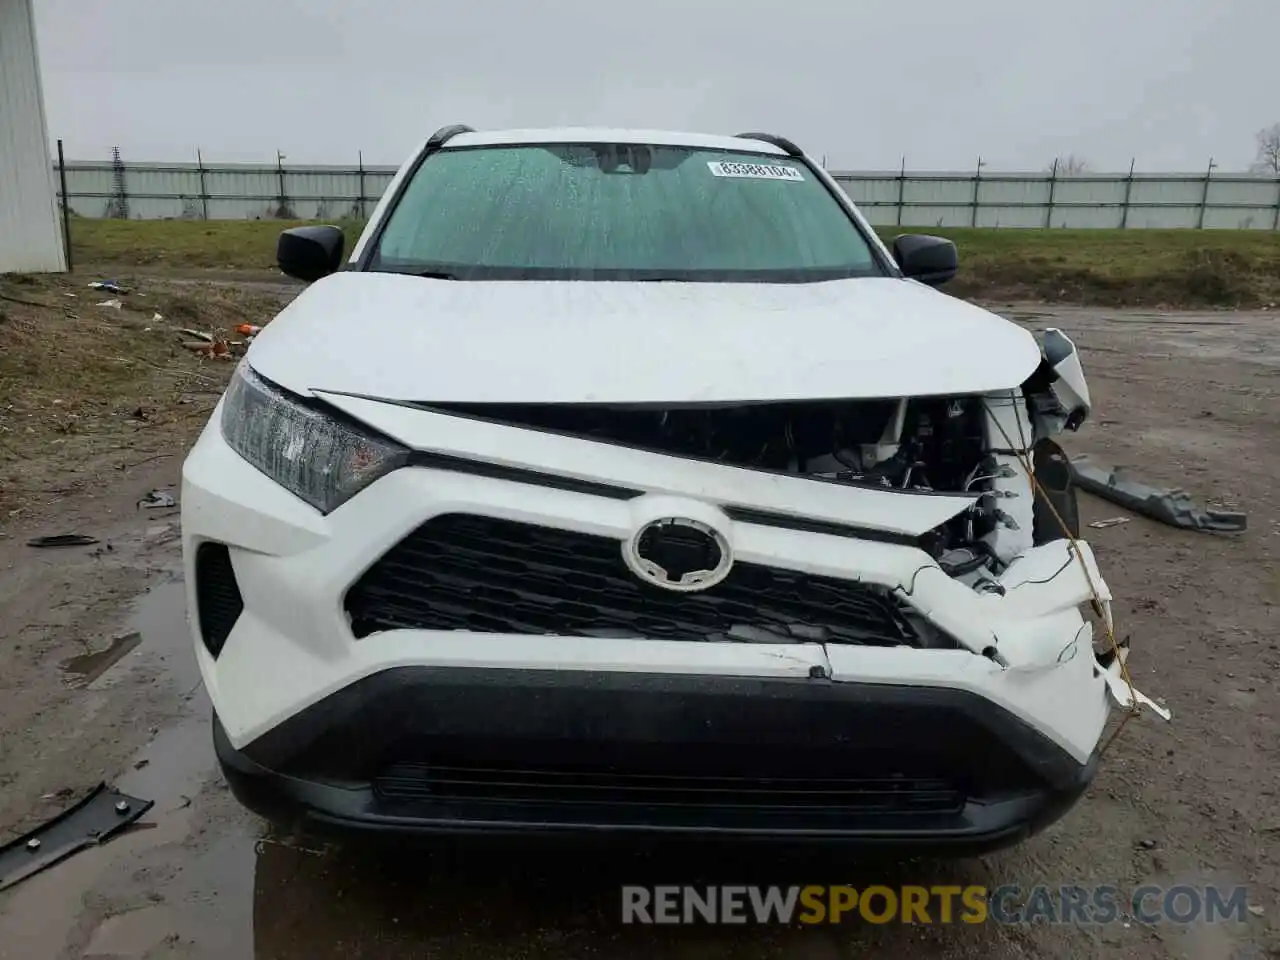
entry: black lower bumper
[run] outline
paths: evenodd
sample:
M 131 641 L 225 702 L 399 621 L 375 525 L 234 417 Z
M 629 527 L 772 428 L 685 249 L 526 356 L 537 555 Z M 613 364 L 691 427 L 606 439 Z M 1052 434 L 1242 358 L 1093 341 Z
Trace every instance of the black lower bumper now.
M 217 756 L 233 791 L 242 804 L 276 822 L 302 820 L 311 825 L 411 833 L 630 835 L 835 842 L 970 853 L 1011 845 L 1059 818 L 1087 788 L 1096 764 L 1080 764 L 1041 734 L 991 702 L 964 691 L 829 681 L 483 669 L 398 668 L 369 677 L 306 709 L 241 750 L 233 749 L 220 722 L 214 725 Z

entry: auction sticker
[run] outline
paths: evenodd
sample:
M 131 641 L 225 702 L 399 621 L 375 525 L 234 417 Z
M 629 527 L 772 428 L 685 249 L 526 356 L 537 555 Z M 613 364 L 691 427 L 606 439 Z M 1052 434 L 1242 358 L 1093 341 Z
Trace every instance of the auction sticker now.
M 709 161 L 708 166 L 713 176 L 720 177 L 774 180 L 793 181 L 803 181 L 803 177 L 799 169 L 789 166 L 769 164 L 717 161 Z

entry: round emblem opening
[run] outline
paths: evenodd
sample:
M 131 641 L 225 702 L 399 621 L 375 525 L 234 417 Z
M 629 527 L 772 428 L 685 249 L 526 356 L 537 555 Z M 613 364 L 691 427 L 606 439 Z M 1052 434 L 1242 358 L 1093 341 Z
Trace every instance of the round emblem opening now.
M 651 521 L 640 528 L 630 541 L 623 544 L 623 556 L 628 566 L 640 579 L 663 589 L 688 592 L 706 589 L 724 580 L 733 564 L 728 541 L 716 530 L 707 524 L 688 518 L 670 517 Z

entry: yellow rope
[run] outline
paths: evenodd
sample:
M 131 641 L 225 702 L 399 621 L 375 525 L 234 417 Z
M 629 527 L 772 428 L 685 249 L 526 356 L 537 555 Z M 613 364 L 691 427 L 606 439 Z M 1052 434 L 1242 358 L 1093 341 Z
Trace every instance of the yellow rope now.
M 1013 450 L 1015 456 L 1027 474 L 1033 488 L 1041 497 L 1070 543 L 1091 592 L 1096 611 L 1102 615 L 1103 602 L 1085 561 L 1077 539 L 1056 509 L 1035 475 L 1033 465 L 1025 451 L 1026 440 L 1019 411 L 1015 408 L 1015 413 L 1021 445 L 1016 448 L 1009 435 L 988 404 L 984 400 L 984 408 L 1003 436 L 1007 449 Z M 1125 659 L 1121 653 L 1114 631 L 1114 616 L 1108 616 L 1103 618 L 1106 635 L 1129 692 L 1130 704 L 1116 729 L 1099 751 L 1099 757 L 1103 756 L 1132 716 L 1140 712 L 1137 694 Z

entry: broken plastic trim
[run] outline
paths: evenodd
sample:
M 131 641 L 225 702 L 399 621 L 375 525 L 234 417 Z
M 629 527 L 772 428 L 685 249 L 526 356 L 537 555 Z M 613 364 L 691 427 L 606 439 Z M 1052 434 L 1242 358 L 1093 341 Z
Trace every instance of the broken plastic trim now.
M 154 801 L 144 800 L 129 796 L 101 783 L 78 803 L 37 827 L 0 848 L 0 891 L 5 889 L 59 862 L 84 848 L 100 844 L 136 821 L 154 805 Z
M 54 535 L 37 537 L 27 541 L 28 546 L 36 548 L 64 547 L 75 546 L 86 546 L 98 543 L 98 539 L 91 536 L 79 534 L 60 534 Z
M 1098 668 L 1103 677 L 1113 701 L 1123 709 L 1135 712 L 1145 706 L 1167 722 L 1171 720 L 1172 714 L 1170 710 L 1162 706 L 1135 688 L 1125 680 L 1122 665 L 1127 661 L 1129 650 L 1125 647 L 1118 649 L 1104 666 L 1101 657 L 1098 661 Z
M 1071 466 L 1076 481 L 1081 488 L 1094 495 L 1171 526 L 1207 532 L 1242 532 L 1246 530 L 1247 519 L 1244 513 L 1234 511 L 1200 510 L 1184 490 L 1177 488 L 1163 489 L 1152 487 L 1130 478 L 1125 468 L 1117 467 L 1110 470 L 1091 464 L 1086 455 L 1072 458 Z

